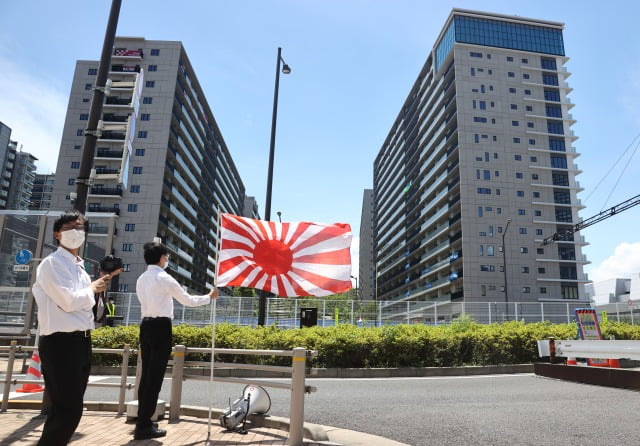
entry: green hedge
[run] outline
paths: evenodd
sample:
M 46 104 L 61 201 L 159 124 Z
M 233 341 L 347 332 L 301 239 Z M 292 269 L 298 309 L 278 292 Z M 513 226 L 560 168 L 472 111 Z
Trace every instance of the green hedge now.
M 557 339 L 576 339 L 576 324 L 563 324 L 508 322 L 499 324 L 481 325 L 464 317 L 448 326 L 431 326 L 419 324 L 362 328 L 347 324 L 329 327 L 316 327 L 297 329 L 280 329 L 274 326 L 253 328 L 220 323 L 216 327 L 216 348 L 256 349 L 289 349 L 300 347 L 318 351 L 318 355 L 311 362 L 311 367 L 326 368 L 384 368 L 407 367 L 438 367 L 532 363 L 538 361 L 537 341 L 553 336 Z M 125 344 L 130 344 L 135 349 L 138 345 L 139 326 L 119 327 L 101 327 L 93 332 L 92 339 L 94 348 L 121 348 Z M 193 327 L 186 324 L 173 327 L 173 343 L 194 347 L 211 347 L 211 327 Z M 601 329 L 605 339 L 640 339 L 640 326 L 611 322 L 601 322 Z M 216 355 L 217 361 L 282 365 L 290 365 L 290 358 L 279 357 Z M 117 365 L 121 359 L 116 355 L 94 354 L 93 359 L 95 365 Z M 187 360 L 209 360 L 208 354 L 188 354 Z M 135 357 L 131 357 L 130 365 L 135 365 Z

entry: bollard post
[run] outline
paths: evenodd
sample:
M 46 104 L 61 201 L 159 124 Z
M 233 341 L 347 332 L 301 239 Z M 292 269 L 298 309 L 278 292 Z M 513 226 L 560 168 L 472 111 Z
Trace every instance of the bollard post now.
M 138 401 L 138 389 L 141 375 L 142 365 L 142 352 L 140 348 L 137 351 L 136 373 L 135 383 L 134 390 L 134 399 Z
M 122 415 L 125 410 L 125 399 L 128 370 L 128 363 L 131 349 L 129 344 L 124 344 L 122 363 L 121 374 L 120 388 L 118 404 L 118 415 Z
M 179 421 L 181 401 L 182 386 L 184 371 L 184 366 L 186 347 L 182 345 L 175 345 L 173 355 L 172 378 L 170 400 L 169 421 Z
M 552 365 L 554 362 L 556 353 L 555 346 L 555 338 L 553 337 L 549 337 L 549 361 Z
M 292 366 L 291 394 L 290 413 L 289 446 L 302 446 L 303 442 L 304 408 L 305 379 L 306 367 L 306 349 L 298 347 L 293 349 Z
M 3 395 L 0 412 L 6 412 L 8 407 L 8 402 L 9 396 L 15 357 L 17 346 L 17 340 L 11 340 L 10 345 L 9 355 L 7 363 L 7 369 L 5 379 Z

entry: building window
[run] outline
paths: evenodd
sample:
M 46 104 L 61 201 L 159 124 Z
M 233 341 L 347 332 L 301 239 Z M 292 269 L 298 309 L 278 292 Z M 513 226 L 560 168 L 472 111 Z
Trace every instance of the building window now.
M 97 75 L 98 73 L 98 69 L 96 68 L 91 68 L 89 69 L 88 70 L 88 75 Z
M 130 212 L 137 212 L 138 206 L 137 204 L 128 204 L 128 206 L 127 210 Z
M 543 267 L 539 267 L 538 270 L 538 274 L 546 274 L 546 269 Z
M 493 265 L 480 265 L 480 271 L 483 272 L 494 272 L 495 270 L 495 266 Z
M 508 62 L 513 62 L 513 57 L 511 56 L 507 56 L 506 59 Z
M 120 283 L 118 285 L 118 292 L 128 292 L 128 284 Z
M 544 248 L 537 248 L 537 254 L 542 255 L 544 254 Z
M 153 72 L 157 71 L 157 65 L 150 65 L 148 66 L 148 70 L 149 72 Z
M 533 111 L 533 107 L 530 105 L 526 105 L 526 111 L 531 112 Z
M 529 267 L 524 266 L 522 267 L 521 268 L 521 273 L 525 273 L 525 274 L 529 273 Z
M 144 156 L 145 154 L 145 149 L 143 148 L 137 148 L 139 149 L 135 149 L 135 156 Z
M 508 72 L 508 77 L 515 77 L 515 73 L 513 72 Z
M 560 102 L 561 99 L 559 90 L 551 89 L 545 89 L 544 92 L 544 97 L 545 101 L 549 101 Z
M 474 117 L 474 122 L 486 123 L 487 122 L 487 118 L 485 117 L 476 117 L 478 116 Z
M 517 104 L 510 104 L 510 109 L 513 110 L 517 110 L 518 108 Z
M 531 293 L 530 292 L 530 287 L 522 287 L 522 293 L 527 294 Z
M 146 81 L 145 83 L 145 87 L 150 88 L 154 88 L 155 86 L 155 81 Z
M 152 104 L 152 97 L 144 97 L 143 100 L 143 104 Z
M 540 210 L 536 210 L 535 209 L 534 214 L 536 217 L 540 217 L 542 216 L 542 212 Z M 538 194 L 537 197 L 539 198 L 540 194 L 536 192 Z
M 68 181 L 68 185 L 75 185 L 75 183 L 76 179 L 74 178 L 69 178 Z
M 522 58 L 522 64 L 528 64 L 528 59 L 526 58 Z
M 545 287 L 540 287 L 540 294 L 547 294 L 547 288 Z
M 527 122 L 527 127 L 530 128 L 534 128 L 534 123 L 532 122 Z
M 159 56 L 160 54 L 160 49 L 151 49 L 150 51 L 150 55 L 153 56 Z
M 76 133 L 76 136 L 84 136 L 84 130 L 80 129 L 78 129 Z
M 81 146 L 79 145 L 74 145 L 74 150 L 80 150 L 81 148 Z
M 536 229 L 536 235 L 538 236 L 542 236 L 543 234 L 543 233 L 542 229 Z
M 539 178 L 539 175 L 537 174 L 531 174 L 531 176 L 532 180 L 536 180 L 536 182 Z
M 86 83 L 85 86 L 85 90 L 92 90 L 92 84 L 90 83 Z
M 534 145 L 536 144 L 536 140 L 534 139 L 529 139 L 528 142 L 528 144 L 533 146 Z
M 522 216 L 526 215 L 526 210 L 524 209 L 518 209 L 518 215 Z
M 529 89 L 525 89 L 524 92 L 524 94 L 528 96 L 531 95 L 531 90 Z
M 520 247 L 520 253 L 524 254 L 528 253 L 528 248 L 526 247 Z
M 514 160 L 517 161 L 521 161 L 521 155 L 519 154 L 515 154 L 514 156 Z
M 519 197 L 523 197 L 525 196 L 524 191 L 519 190 L 517 191 L 516 192 L 516 196 Z
M 140 185 L 131 185 L 130 188 L 130 192 L 133 193 L 139 193 L 140 191 Z
M 494 256 L 495 254 L 495 250 L 494 245 L 487 245 L 487 256 Z
M 519 121 L 515 120 L 513 120 L 511 124 L 513 126 L 519 126 Z
M 483 57 L 482 53 L 476 52 L 470 52 L 470 57 L 482 58 Z
M 483 179 L 486 180 L 491 180 L 491 175 L 490 170 L 483 170 Z
M 74 169 L 79 169 L 80 166 L 80 162 L 76 161 L 72 162 L 71 163 L 71 168 Z
M 489 188 L 477 188 L 477 193 L 480 194 L 491 194 L 491 189 Z
M 133 244 L 131 243 L 124 243 L 122 247 L 122 250 L 125 252 L 131 252 Z
M 126 263 L 128 264 L 123 264 L 123 272 L 130 272 L 130 264 Z
M 515 172 L 515 178 L 518 179 L 522 179 L 523 177 L 523 173 L 521 172 Z
M 143 168 L 141 167 L 133 167 L 133 169 L 132 173 L 135 174 L 142 174 L 142 172 Z
M 530 75 L 526 73 L 522 73 L 524 74 L 522 75 L 523 79 L 527 80 L 530 79 Z
M 535 191 L 535 192 L 532 193 L 533 198 L 540 198 L 540 192 Z
M 141 121 L 149 121 L 150 119 L 150 114 L 146 113 L 142 113 L 144 114 L 141 114 Z
M 138 138 L 147 138 L 148 132 L 146 131 L 139 131 L 138 134 Z
M 509 93 L 516 93 L 516 88 L 511 87 L 510 89 L 509 87 Z
M 87 113 L 82 113 L 84 114 L 80 114 L 80 120 L 83 121 L 87 121 L 89 116 L 89 114 Z
M 128 223 L 130 224 L 125 224 L 125 231 L 128 232 L 134 232 L 135 230 L 135 224 L 134 224 Z
M 82 101 L 83 103 L 87 103 L 89 102 L 89 98 L 83 98 Z

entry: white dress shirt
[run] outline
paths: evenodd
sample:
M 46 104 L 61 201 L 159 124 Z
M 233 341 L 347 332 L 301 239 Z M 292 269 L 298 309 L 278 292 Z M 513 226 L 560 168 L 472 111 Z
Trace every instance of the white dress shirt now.
M 49 335 L 56 332 L 71 332 L 81 330 L 89 330 L 95 328 L 92 309 L 95 303 L 95 299 L 90 277 L 84 269 L 84 263 L 82 259 L 72 254 L 60 246 L 56 251 L 43 259 L 37 269 L 36 280 L 32 289 L 38 308 L 38 319 L 40 335 Z
M 167 317 L 173 319 L 173 297 L 185 306 L 193 307 L 204 305 L 212 301 L 210 295 L 195 296 L 189 295 L 174 278 L 157 265 L 148 265 L 147 269 L 138 279 L 136 285 L 136 293 L 141 305 L 141 317 Z

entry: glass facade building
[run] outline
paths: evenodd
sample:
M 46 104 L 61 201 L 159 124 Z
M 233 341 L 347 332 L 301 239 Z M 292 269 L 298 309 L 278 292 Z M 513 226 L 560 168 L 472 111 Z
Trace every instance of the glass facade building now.
M 423 308 L 457 303 L 505 302 L 495 318 L 512 318 L 517 312 L 517 302 L 568 302 L 575 305 L 585 305 L 584 284 L 588 281 L 582 269 L 587 262 L 580 249 L 587 244 L 582 236 L 567 237 L 552 245 L 541 245 L 544 238 L 579 221 L 578 211 L 583 208 L 576 195 L 582 190 L 575 177 L 581 173 L 574 160 L 579 156 L 572 144 L 577 138 L 570 129 L 573 122 L 565 54 L 561 23 L 473 11 L 453 9 L 374 162 L 374 242 L 376 298 L 404 310 L 406 302 L 424 302 Z M 414 305 L 416 322 L 421 320 L 421 305 Z

